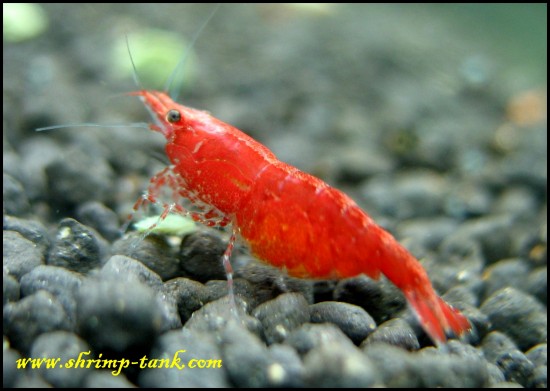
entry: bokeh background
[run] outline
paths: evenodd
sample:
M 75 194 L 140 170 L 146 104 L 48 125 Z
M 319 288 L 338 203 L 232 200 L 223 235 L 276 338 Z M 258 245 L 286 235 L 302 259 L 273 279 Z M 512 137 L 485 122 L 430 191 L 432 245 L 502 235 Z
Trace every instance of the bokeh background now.
M 520 175 L 538 176 L 535 181 L 543 181 L 546 152 L 542 145 L 547 134 L 520 128 L 525 125 L 544 123 L 546 99 L 546 5 L 221 5 L 190 50 L 189 44 L 216 5 L 105 4 L 8 6 L 4 5 L 4 138 L 15 150 L 32 149 L 18 165 L 47 166 L 56 153 L 37 152 L 41 143 L 59 139 L 65 147 L 79 142 L 108 151 L 82 153 L 107 153 L 110 166 L 123 175 L 158 172 L 163 139 L 138 129 L 67 129 L 38 134 L 33 130 L 38 127 L 76 123 L 119 124 L 149 120 L 138 99 L 123 96 L 136 88 L 126 38 L 144 89 L 163 89 L 183 54 L 188 52 L 185 67 L 177 69 L 172 89 L 178 90 L 180 101 L 192 107 L 201 108 L 234 125 L 266 144 L 283 160 L 337 185 L 353 187 L 376 174 L 392 173 L 399 168 L 429 168 L 440 172 L 453 167 L 461 176 L 479 175 L 493 158 L 511 154 L 532 136 L 532 162 L 521 162 Z M 45 181 L 23 176 L 24 181 Z M 30 175 L 42 176 L 38 170 Z M 538 172 L 530 172 L 533 164 Z

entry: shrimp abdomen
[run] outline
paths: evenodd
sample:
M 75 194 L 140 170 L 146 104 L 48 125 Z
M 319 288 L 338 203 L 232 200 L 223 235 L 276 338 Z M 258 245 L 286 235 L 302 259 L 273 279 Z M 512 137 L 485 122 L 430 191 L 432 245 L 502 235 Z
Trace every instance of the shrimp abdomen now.
M 279 162 L 266 169 L 258 179 L 236 215 L 236 221 L 242 236 L 249 244 L 253 253 L 261 259 L 275 266 L 286 268 L 289 274 L 297 277 L 320 278 L 340 278 L 354 276 L 364 273 L 374 278 L 379 276 L 376 233 L 369 234 L 369 229 L 376 230 L 380 229 L 374 223 L 348 196 L 317 178 L 302 172 L 291 166 Z
M 239 209 L 235 218 L 243 238 L 248 242 L 253 253 L 261 259 L 277 267 L 285 268 L 291 276 L 313 278 L 341 278 L 357 276 L 362 273 L 377 279 L 381 273 L 402 290 L 407 300 L 415 310 L 423 327 L 434 341 L 445 342 L 447 331 L 459 335 L 470 328 L 468 319 L 437 296 L 426 272 L 418 260 L 390 234 L 378 225 L 348 196 L 318 179 L 283 163 L 277 163 L 268 168 L 258 179 Z

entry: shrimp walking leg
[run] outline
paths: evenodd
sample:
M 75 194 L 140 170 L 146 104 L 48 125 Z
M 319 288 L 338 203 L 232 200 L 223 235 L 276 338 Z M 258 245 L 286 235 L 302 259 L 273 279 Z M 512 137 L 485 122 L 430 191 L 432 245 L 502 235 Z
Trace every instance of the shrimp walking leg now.
M 206 210 L 200 202 L 187 191 L 181 178 L 173 170 L 173 166 L 168 166 L 151 178 L 149 186 L 147 190 L 135 203 L 133 207 L 134 212 L 129 216 L 129 220 L 133 219 L 133 214 L 138 210 L 150 204 L 158 205 L 162 208 L 162 212 L 159 217 L 158 221 L 146 230 L 144 236 L 146 236 L 171 213 L 176 213 L 186 217 L 190 217 L 195 221 L 210 227 L 227 225 L 230 220 L 212 208 Z M 163 202 L 161 199 L 166 189 L 170 192 L 169 198 L 173 201 L 169 203 Z M 187 209 L 183 204 L 189 200 L 193 203 Z M 196 210 L 190 210 L 190 207 L 195 207 Z
M 176 213 L 186 217 L 190 217 L 195 221 L 210 227 L 218 226 L 223 227 L 227 225 L 230 221 L 228 217 L 221 215 L 216 209 L 211 207 L 207 209 L 185 186 L 180 176 L 174 172 L 172 166 L 168 166 L 151 178 L 148 189 L 136 202 L 134 206 L 134 212 L 148 204 L 153 204 L 161 206 L 163 210 L 157 221 L 143 232 L 140 239 L 144 239 L 148 235 L 171 213 Z M 231 237 L 222 258 L 223 265 L 226 272 L 228 284 L 228 293 L 232 308 L 236 309 L 233 286 L 233 271 L 230 260 L 237 234 L 236 228 L 233 228 Z M 160 199 L 165 189 L 171 190 L 171 203 L 162 202 Z M 182 205 L 186 200 L 191 202 L 200 211 L 191 211 Z
M 231 236 L 229 241 L 228 246 L 225 251 L 222 258 L 223 265 L 225 269 L 228 283 L 228 293 L 231 305 L 233 310 L 236 311 L 236 306 L 233 285 L 233 270 L 232 266 L 230 262 L 230 258 L 233 250 L 236 239 L 237 231 L 235 227 L 233 227 Z

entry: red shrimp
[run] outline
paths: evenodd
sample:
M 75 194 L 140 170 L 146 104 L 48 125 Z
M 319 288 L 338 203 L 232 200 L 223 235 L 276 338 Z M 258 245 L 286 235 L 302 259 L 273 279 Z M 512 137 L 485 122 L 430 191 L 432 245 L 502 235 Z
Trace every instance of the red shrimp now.
M 208 209 L 203 215 L 195 215 L 195 219 L 222 224 L 232 223 L 233 235 L 225 255 L 227 264 L 236 233 L 248 244 L 252 253 L 260 259 L 275 266 L 286 269 L 289 274 L 296 277 L 326 279 L 353 277 L 362 273 L 376 279 L 383 274 L 402 291 L 417 315 L 423 328 L 436 344 L 445 344 L 447 332 L 460 336 L 470 329 L 470 324 L 466 317 L 437 296 L 426 272 L 418 260 L 389 233 L 376 224 L 350 197 L 319 179 L 279 160 L 269 149 L 234 127 L 215 118 L 206 112 L 186 107 L 175 102 L 163 92 L 141 90 L 130 94 L 140 96 L 153 115 L 156 125 L 149 126 L 152 130 L 162 133 L 167 140 L 166 153 L 173 165 L 153 179 L 146 199 L 156 202 L 156 194 L 161 186 L 169 185 L 177 196 L 186 197 Z M 183 207 L 172 205 L 169 209 L 183 211 Z

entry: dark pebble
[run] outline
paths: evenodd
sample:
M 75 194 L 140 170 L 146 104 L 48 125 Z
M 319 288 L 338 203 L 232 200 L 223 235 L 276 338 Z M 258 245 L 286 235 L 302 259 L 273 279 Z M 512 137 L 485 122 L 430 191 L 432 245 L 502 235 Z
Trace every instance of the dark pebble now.
M 532 388 L 547 388 L 547 367 L 545 366 L 539 366 L 541 367 L 536 367 L 528 380 L 529 387 Z
M 163 283 L 159 276 L 140 262 L 134 259 L 120 255 L 113 255 L 101 269 L 99 273 L 99 278 L 112 281 L 142 284 L 146 285 L 153 290 L 163 317 L 162 326 L 163 331 L 179 327 L 182 325 L 178 311 L 176 298 L 171 295 L 166 295 Z
M 487 385 L 489 386 L 493 386 L 502 383 L 506 381 L 503 373 L 499 367 L 495 364 L 488 362 L 486 362 L 487 372 L 488 376 Z
M 129 234 L 114 243 L 112 249 L 112 254 L 124 255 L 137 260 L 159 275 L 163 281 L 180 276 L 180 270 L 176 256 L 172 248 L 165 237 L 157 235 L 151 234 L 144 238 L 139 234 Z
M 18 147 L 21 157 L 19 165 L 21 172 L 21 180 L 31 199 L 41 198 L 42 200 L 47 192 L 47 183 L 46 174 L 44 168 L 53 161 L 57 160 L 65 152 L 66 147 L 54 139 L 49 135 L 33 135 L 33 137 L 25 139 Z
M 50 384 L 44 379 L 39 375 L 31 372 L 24 372 L 17 380 L 13 388 L 29 388 L 33 389 L 44 388 L 53 388 L 51 384 Z
M 29 352 L 31 346 L 36 337 L 47 332 L 57 330 L 70 330 L 70 323 L 62 306 L 54 296 L 47 292 L 40 290 L 34 294 L 23 299 L 15 303 L 9 303 L 5 305 L 3 310 L 4 326 L 4 334 L 8 337 L 11 344 L 23 353 Z
M 45 169 L 47 180 L 47 184 L 50 200 L 54 205 L 69 206 L 82 204 L 88 201 L 108 202 L 112 199 L 114 174 L 111 168 L 104 158 L 99 156 L 94 156 L 81 149 L 74 148 L 65 152 L 62 157 L 48 164 Z
M 536 297 L 539 301 L 545 305 L 547 305 L 547 267 L 545 266 L 543 267 L 539 267 L 535 269 L 528 275 L 527 280 L 527 286 L 525 289 L 525 291 Z
M 228 322 L 227 326 L 222 333 L 222 349 L 224 366 L 233 385 L 237 387 L 265 387 L 269 385 L 269 377 L 268 370 L 273 363 L 271 356 L 268 349 L 258 336 L 243 327 L 239 322 L 232 319 Z
M 497 365 L 502 371 L 507 381 L 515 382 L 525 387 L 530 387 L 530 379 L 532 378 L 535 367 L 533 363 L 519 350 L 512 350 L 514 351 L 507 352 L 499 356 L 496 363 Z
M 71 218 L 66 218 L 60 222 L 58 231 L 55 239 L 49 252 L 47 262 L 49 265 L 63 267 L 70 270 L 84 274 L 100 266 L 107 253 L 107 244 L 99 234 L 92 229 Z
M 84 224 L 96 230 L 106 239 L 110 241 L 114 241 L 122 236 L 121 225 L 117 216 L 116 213 L 101 203 L 96 201 L 90 201 L 78 206 L 75 212 L 77 219 Z
M 470 323 L 472 327 L 469 332 L 461 336 L 462 339 L 467 341 L 472 344 L 478 345 L 483 338 L 490 332 L 491 328 L 491 323 L 488 316 L 482 312 L 478 308 L 471 306 L 460 306 L 461 313 L 466 316 Z
M 407 238 L 407 241 L 426 249 L 435 250 L 446 237 L 456 230 L 458 224 L 456 220 L 448 217 L 432 217 L 428 218 L 420 218 L 407 220 L 400 223 L 396 229 L 396 236 L 402 238 Z
M 366 355 L 374 365 L 381 384 L 389 388 L 419 387 L 420 382 L 412 362 L 414 358 L 406 351 L 400 348 L 384 343 L 373 343 L 364 345 L 363 349 Z
M 9 344 L 4 337 L 3 356 L 3 388 L 13 388 L 18 378 L 23 375 L 23 371 L 17 368 L 17 360 L 21 358 L 21 355 L 15 349 L 9 348 Z
M 182 328 L 183 324 L 179 313 L 178 306 L 176 299 L 172 295 L 168 294 L 164 292 L 155 292 L 158 305 L 161 312 L 162 320 L 161 332 L 165 332 L 169 330 Z
M 363 308 L 347 303 L 329 301 L 310 305 L 310 321 L 313 323 L 332 323 L 337 325 L 355 344 L 359 344 L 372 333 L 376 330 L 376 323 L 372 318 Z
M 548 344 L 544 343 L 535 346 L 527 351 L 526 355 L 530 361 L 531 361 L 537 366 L 547 366 L 547 345 Z
M 507 382 L 505 381 L 501 383 L 492 384 L 490 388 L 496 388 L 500 389 L 509 388 L 523 388 L 521 389 L 525 388 L 523 387 L 517 383 L 513 382 Z
M 192 314 L 203 306 L 207 301 L 207 294 L 205 286 L 199 282 L 188 279 L 186 278 L 181 277 L 167 281 L 164 285 L 164 287 L 166 294 L 172 296 L 176 302 L 176 303 L 181 321 L 184 324 L 190 319 Z
M 42 253 L 35 244 L 18 233 L 13 231 L 3 231 L 3 271 L 14 277 L 18 280 L 24 275 L 32 270 L 36 267 L 44 263 L 44 257 Z
M 483 289 L 482 271 L 485 264 L 485 260 L 481 245 L 473 239 L 462 236 L 451 239 L 448 238 L 443 241 L 438 250 L 438 254 L 434 257 L 430 257 L 424 260 L 425 267 L 430 271 L 430 277 L 436 291 L 446 292 L 450 287 L 461 286 L 467 288 L 476 300 L 467 302 L 477 306 L 478 297 L 482 295 Z
M 4 175 L 8 175 L 14 178 L 21 178 L 22 176 L 21 159 L 18 152 L 14 151 L 13 147 L 6 138 L 4 133 L 3 142 L 3 171 Z
M 495 202 L 492 208 L 495 214 L 510 214 L 514 216 L 521 217 L 531 214 L 538 209 L 538 203 L 535 195 L 531 190 L 526 187 L 515 186 L 510 188 L 504 189 L 502 193 Z
M 20 285 L 18 281 L 12 276 L 3 272 L 3 303 L 4 305 L 10 302 L 14 302 L 20 299 Z
M 307 353 L 304 358 L 304 382 L 306 387 L 323 387 L 338 388 L 343 387 L 347 388 L 352 387 L 371 387 L 378 381 L 379 376 L 373 362 L 357 348 L 352 345 L 345 345 L 326 343 L 314 348 Z
M 428 271 L 432 284 L 437 292 L 444 293 L 453 288 L 461 287 L 466 291 L 457 301 L 452 303 L 456 305 L 467 304 L 477 304 L 478 300 L 478 294 L 482 289 L 483 284 L 481 272 L 483 265 L 482 259 L 475 254 L 475 248 L 471 248 L 474 252 L 461 257 L 454 254 L 448 257 L 440 254 L 434 255 L 430 254 L 422 259 L 422 266 Z M 469 296 L 466 292 L 470 292 Z
M 402 319 L 396 318 L 387 321 L 378 326 L 366 339 L 361 346 L 361 348 L 366 348 L 366 346 L 375 343 L 382 342 L 399 347 L 406 350 L 413 351 L 420 349 L 420 345 L 415 333 L 409 324 Z
M 262 323 L 265 341 L 269 345 L 276 342 L 283 342 L 290 332 L 311 319 L 307 301 L 301 294 L 295 293 L 287 293 L 279 296 L 277 298 L 262 304 L 255 308 L 252 314 L 255 317 Z
M 40 265 L 29 273 L 22 277 L 21 282 L 21 292 L 23 296 L 29 296 L 41 290 L 45 290 L 55 296 L 64 309 L 71 323 L 71 327 L 75 325 L 76 315 L 76 305 L 75 296 L 82 282 L 81 276 L 76 273 L 60 267 L 45 265 Z
M 524 354 L 519 350 L 513 340 L 503 333 L 495 331 L 490 333 L 483 339 L 481 347 L 486 360 L 496 365 L 500 370 L 507 381 L 513 382 L 521 384 L 525 387 L 532 387 L 531 383 L 534 382 L 536 365 Z
M 313 302 L 318 303 L 316 302 L 329 301 L 333 300 L 334 294 L 334 290 L 337 284 L 337 280 L 319 280 L 317 281 L 313 281 L 313 291 L 314 297 Z
M 402 310 L 406 307 L 404 296 L 399 290 L 385 278 L 377 281 L 364 276 L 345 279 L 338 282 L 334 292 L 334 300 L 350 303 L 361 307 L 379 324 L 394 316 L 398 312 Z
M 150 346 L 162 328 L 162 313 L 154 293 L 149 287 L 137 282 L 127 282 L 112 280 L 101 281 L 89 280 L 83 283 L 77 295 L 77 324 L 79 332 L 93 348 L 99 351 L 104 349 L 119 352 L 134 348 L 138 349 Z
M 82 387 L 87 388 L 100 388 L 104 389 L 121 388 L 135 388 L 136 386 L 128 380 L 124 374 L 120 372 L 120 374 L 114 377 L 111 371 L 105 370 L 99 370 L 91 373 L 85 378 Z
M 100 271 L 101 278 L 110 279 L 117 281 L 122 281 L 130 283 L 135 282 L 142 283 L 150 287 L 155 291 L 160 292 L 163 288 L 163 283 L 159 275 L 154 272 L 137 260 L 121 255 L 114 255 L 104 264 Z
M 138 379 L 138 384 L 142 387 L 177 387 L 196 388 L 226 387 L 230 386 L 227 376 L 227 368 L 230 364 L 222 355 L 214 337 L 209 333 L 194 332 L 184 329 L 167 332 L 157 339 L 151 351 L 147 356 L 149 360 L 147 364 L 149 368 L 141 372 Z M 160 361 L 153 360 L 164 360 L 168 359 L 170 363 L 169 368 L 159 367 Z M 192 363 L 192 360 L 205 360 L 204 364 L 198 361 Z M 210 367 L 200 368 L 199 365 L 210 365 Z M 198 366 L 192 369 L 191 365 Z
M 394 167 L 396 163 L 390 155 L 372 146 L 366 145 L 354 145 L 352 144 L 342 149 L 341 153 L 335 152 L 330 161 L 335 168 L 337 172 L 334 173 L 338 182 L 342 182 L 355 184 L 374 175 L 390 172 Z
M 460 221 L 470 218 L 485 215 L 490 211 L 492 204 L 493 198 L 487 187 L 480 183 L 472 181 L 462 181 L 459 186 L 452 189 L 450 193 L 445 200 L 444 207 L 446 214 Z
M 290 387 L 295 388 L 304 386 L 303 382 L 304 370 L 302 361 L 296 351 L 287 345 L 274 344 L 269 346 L 269 352 L 273 361 L 267 368 L 267 380 L 270 387 Z
M 445 292 L 443 296 L 444 300 L 450 303 L 463 306 L 475 307 L 479 304 L 479 299 L 477 295 L 473 292 L 467 286 L 463 285 L 456 285 Z
M 471 240 L 477 243 L 481 246 L 483 257 L 487 263 L 492 263 L 502 259 L 510 258 L 514 256 L 513 245 L 514 247 L 514 238 L 512 230 L 509 228 L 513 226 L 513 220 L 507 215 L 494 215 L 476 219 L 472 219 L 461 224 L 459 228 L 443 242 L 441 250 L 448 253 L 450 248 L 459 246 L 463 243 L 467 243 Z
M 260 304 L 271 299 L 273 292 L 267 292 L 258 288 L 258 286 L 243 278 L 235 278 L 233 281 L 233 290 L 236 297 L 238 297 L 240 302 L 247 311 L 256 307 Z M 225 280 L 212 280 L 205 283 L 206 291 L 206 302 L 217 300 L 227 295 L 228 293 L 228 282 Z
M 194 331 L 201 331 L 219 334 L 227 327 L 229 322 L 237 321 L 241 325 L 245 327 L 255 335 L 260 336 L 262 332 L 262 325 L 259 320 L 252 316 L 246 314 L 246 303 L 240 300 L 238 296 L 235 297 L 236 306 L 234 308 L 227 295 L 217 300 L 208 303 L 195 312 L 185 325 L 184 328 Z
M 483 359 L 477 353 L 466 356 L 447 355 L 434 349 L 435 354 L 425 352 L 413 354 L 412 364 L 417 375 L 418 386 L 425 388 L 449 388 L 453 387 L 464 388 L 473 388 L 484 387 L 487 383 L 489 378 L 488 374 L 488 370 Z
M 257 304 L 273 299 L 283 293 L 296 292 L 301 293 L 311 305 L 314 302 L 313 295 L 313 286 L 314 282 L 311 280 L 295 278 L 289 276 L 280 269 L 264 263 L 260 262 L 255 259 L 243 257 L 239 257 L 234 261 L 235 277 L 241 277 L 253 284 L 254 294 Z
M 24 216 L 30 212 L 30 205 L 23 187 L 16 179 L 11 176 L 4 173 L 3 176 L 3 209 L 6 214 L 17 216 Z
M 181 269 L 194 279 L 203 283 L 210 280 L 217 280 L 226 279 L 226 273 L 222 261 L 222 256 L 228 245 L 219 236 L 209 232 L 197 232 L 188 235 L 182 240 L 178 256 Z
M 489 165 L 485 168 L 490 176 L 489 180 L 505 186 L 511 183 L 517 183 L 531 187 L 535 191 L 541 194 L 545 194 L 547 187 L 547 166 L 545 161 L 547 158 L 547 149 L 544 147 L 547 142 L 547 137 L 546 126 L 536 126 L 529 129 L 530 137 L 520 137 L 521 142 L 518 148 L 512 152 L 507 154 L 506 157 L 493 165 Z
M 500 356 L 509 352 L 517 350 L 517 346 L 513 340 L 508 336 L 498 331 L 492 331 L 484 338 L 481 345 L 484 355 L 488 362 L 492 363 L 496 365 L 497 361 Z
M 495 292 L 503 288 L 510 286 L 518 289 L 522 289 L 527 286 L 527 279 L 530 269 L 526 262 L 519 258 L 500 260 L 499 262 L 489 266 L 484 271 L 483 276 L 485 292 L 483 297 L 486 298 L 490 296 Z
M 229 289 L 228 281 L 224 280 L 212 280 L 203 285 L 206 289 L 206 296 L 207 302 L 214 301 L 222 298 L 227 295 L 228 295 Z M 233 287 L 234 291 L 237 289 L 236 285 L 240 284 L 240 282 L 244 280 L 240 279 L 233 279 Z M 242 299 L 242 298 L 239 294 L 239 298 Z
M 350 339 L 336 326 L 332 324 L 318 324 L 304 323 L 304 324 L 292 331 L 285 341 L 285 344 L 292 346 L 300 355 L 304 355 L 311 350 L 317 348 L 321 345 L 327 344 L 336 345 L 345 345 L 354 346 Z
M 50 245 L 50 239 L 46 229 L 42 224 L 36 221 L 10 216 L 4 216 L 3 221 L 3 229 L 6 230 L 15 231 L 21 234 L 25 238 L 35 243 L 40 251 L 45 254 Z
M 59 363 L 53 368 L 41 367 L 37 370 L 43 378 L 55 387 L 62 387 L 66 388 L 81 387 L 86 376 L 94 370 L 91 368 L 82 368 L 78 367 L 68 368 L 63 366 L 71 360 L 75 360 L 75 364 L 78 359 L 84 360 L 93 358 L 90 353 L 90 348 L 87 343 L 71 332 L 63 331 L 55 331 L 46 333 L 40 335 L 34 342 L 30 353 L 30 357 L 35 358 L 60 359 Z
M 526 350 L 540 343 L 546 342 L 547 336 L 547 319 L 545 307 L 531 296 L 516 289 L 509 287 L 496 292 L 487 299 L 480 307 L 481 311 L 488 316 L 492 324 L 493 329 L 501 331 L 505 333 L 515 340 L 518 346 L 522 350 Z
M 447 185 L 444 177 L 433 171 L 419 170 L 393 176 L 378 176 L 368 181 L 361 189 L 367 210 L 377 211 L 381 214 L 403 220 L 419 217 L 433 216 L 443 211 L 445 195 Z

